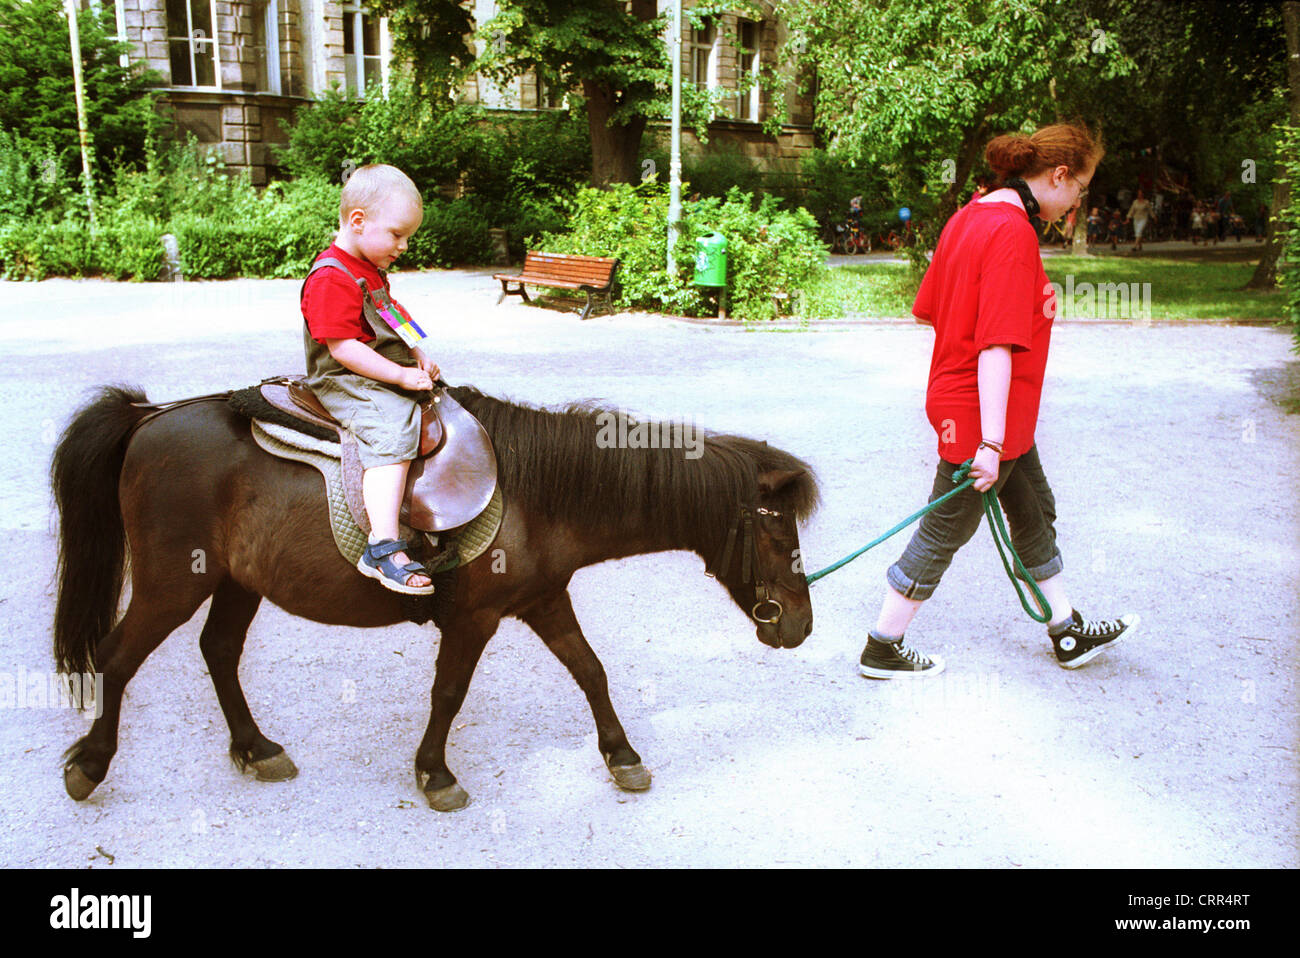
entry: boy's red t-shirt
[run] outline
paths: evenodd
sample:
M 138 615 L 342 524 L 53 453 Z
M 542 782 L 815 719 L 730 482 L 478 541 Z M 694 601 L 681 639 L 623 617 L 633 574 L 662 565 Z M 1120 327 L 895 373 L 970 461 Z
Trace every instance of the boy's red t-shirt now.
M 335 268 L 320 269 L 306 280 L 302 298 L 301 309 L 311 335 L 316 342 L 323 344 L 326 339 L 357 339 L 363 342 L 371 342 L 376 338 L 363 318 L 363 298 L 359 286 L 343 272 Z M 336 258 L 350 269 L 356 278 L 365 279 L 368 289 L 388 288 L 387 281 L 373 264 L 355 257 L 332 243 L 315 261 L 328 257 Z
M 1011 347 L 1012 366 L 1002 458 L 1016 458 L 1032 448 L 1056 302 L 1039 255 L 1037 235 L 1024 211 L 1014 204 L 1000 202 L 982 203 L 974 198 L 947 222 L 913 306 L 913 315 L 934 327 L 935 338 L 926 397 L 926 412 L 939 437 L 938 450 L 941 459 L 957 465 L 974 456 L 982 437 L 978 387 L 978 355 L 989 346 L 1003 345 Z

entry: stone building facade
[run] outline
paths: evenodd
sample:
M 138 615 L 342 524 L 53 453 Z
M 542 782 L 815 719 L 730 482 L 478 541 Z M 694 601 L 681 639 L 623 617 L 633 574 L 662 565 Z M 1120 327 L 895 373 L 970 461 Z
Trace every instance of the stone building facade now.
M 282 124 L 292 122 L 294 111 L 334 86 L 357 95 L 373 82 L 386 90 L 393 65 L 387 19 L 367 14 L 355 0 L 113 0 L 119 36 L 131 44 L 136 59 L 163 76 L 164 100 L 172 109 L 180 136 L 188 133 L 217 152 L 233 168 L 248 168 L 255 184 L 262 185 L 276 170 L 271 146 L 288 140 Z M 703 30 L 683 29 L 683 80 L 717 92 L 720 98 L 707 147 L 684 132 L 684 149 L 739 151 L 769 169 L 790 169 L 813 145 L 811 103 L 789 85 L 785 93 L 789 119 L 775 137 L 764 133 L 761 126 L 772 107 L 769 92 L 754 85 L 746 91 L 743 79 L 774 62 L 784 31 L 770 3 L 762 3 L 767 15 L 762 20 L 746 20 L 728 13 Z M 464 99 L 502 112 L 527 113 L 562 107 L 566 92 L 546 88 L 531 74 L 501 88 L 478 76 L 461 91 Z M 495 0 L 466 0 L 480 24 L 495 14 Z M 652 126 L 648 136 L 665 136 L 667 123 Z

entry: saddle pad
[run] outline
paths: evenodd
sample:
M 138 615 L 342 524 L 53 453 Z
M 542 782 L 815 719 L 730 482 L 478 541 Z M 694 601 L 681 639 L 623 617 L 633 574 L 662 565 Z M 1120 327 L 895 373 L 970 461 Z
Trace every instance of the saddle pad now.
M 353 566 L 358 562 L 367 545 L 367 534 L 356 525 L 347 504 L 340 460 L 341 444 L 317 439 L 276 424 L 253 420 L 251 424 L 253 438 L 262 449 L 275 456 L 311 465 L 321 473 L 325 482 L 332 534 L 341 554 Z M 476 518 L 461 526 L 441 534 L 441 543 L 455 547 L 456 558 L 431 571 L 440 572 L 469 563 L 487 551 L 499 531 L 503 513 L 503 498 L 498 484 L 487 507 Z M 402 537 L 413 542 L 418 534 L 404 524 L 398 528 Z M 431 535 L 428 550 L 435 554 L 440 550 Z

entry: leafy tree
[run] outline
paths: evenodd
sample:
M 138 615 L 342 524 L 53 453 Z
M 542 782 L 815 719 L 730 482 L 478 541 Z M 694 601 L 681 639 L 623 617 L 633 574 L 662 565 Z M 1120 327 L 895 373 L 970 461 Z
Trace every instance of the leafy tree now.
M 475 29 L 471 11 L 457 0 L 365 0 L 365 8 L 388 18 L 391 34 L 394 38 L 393 60 L 409 66 L 416 94 L 445 103 L 452 99 L 459 84 L 468 76 L 476 58 L 468 39 Z
M 667 42 L 667 17 L 658 13 L 658 0 L 586 0 L 582 4 L 561 0 L 499 0 L 496 15 L 486 23 L 473 25 L 468 11 L 455 0 L 366 0 L 368 8 L 392 16 L 397 55 L 410 60 L 417 90 L 452 96 L 459 84 L 476 72 L 502 83 L 531 71 L 551 88 L 578 95 L 583 102 L 591 142 L 592 182 L 599 186 L 641 179 L 642 139 L 648 120 L 669 116 L 671 60 Z M 734 91 L 704 90 L 685 82 L 682 87 L 682 121 L 703 140 L 719 102 Z M 760 17 L 755 0 L 699 0 L 683 12 L 687 22 L 702 25 L 705 19 L 736 12 Z M 466 39 L 476 27 L 473 39 L 481 51 L 476 58 Z
M 1033 126 L 1055 119 L 1060 107 L 1054 96 L 1060 81 L 1089 69 L 1093 34 L 1087 13 L 1066 0 L 942 0 L 918 5 L 906 0 L 849 0 L 835 5 L 818 0 L 793 0 L 784 8 L 793 41 L 786 45 L 795 66 L 816 70 L 816 120 L 836 153 L 879 166 L 900 196 L 911 197 L 933 188 L 940 192 L 935 219 L 941 223 L 954 210 L 989 138 L 998 133 Z M 1110 77 L 1131 70 L 1131 62 L 1114 40 L 1109 57 L 1091 67 Z
M 1263 146 L 1259 139 L 1283 114 L 1282 89 L 1285 85 L 1283 36 L 1278 5 L 1228 0 L 1191 0 L 1175 5 L 1155 0 L 1078 0 L 1077 7 L 1096 27 L 1097 61 L 1109 55 L 1108 42 L 1118 36 L 1134 66 L 1130 72 L 1120 77 L 1089 73 L 1062 87 L 1062 98 L 1074 108 L 1091 102 L 1101 110 L 1109 144 L 1106 177 L 1133 176 L 1136 170 L 1129 158 L 1145 149 L 1175 173 L 1186 174 L 1191 189 L 1211 193 L 1232 180 L 1241 186 L 1242 159 Z
M 0 127 L 19 133 L 24 139 L 55 150 L 65 168 L 79 167 L 79 147 L 69 32 L 61 0 L 0 0 Z M 131 47 L 114 39 L 116 29 L 112 5 L 106 4 L 98 11 L 81 11 L 78 16 L 87 115 L 98 174 L 104 178 L 114 164 L 140 165 L 144 157 L 146 137 L 160 125 L 150 87 L 162 79 L 136 64 L 123 68 L 118 58 Z
M 592 181 L 597 186 L 640 180 L 638 153 L 648 118 L 664 114 L 664 89 L 669 60 L 663 37 L 666 21 L 658 15 L 656 0 L 590 0 L 578 5 L 565 0 L 501 0 L 497 16 L 479 28 L 486 43 L 477 69 L 499 80 L 507 80 L 531 69 L 546 82 L 564 89 L 580 89 L 586 103 L 592 147 Z
M 1063 89 L 1067 103 L 1097 103 L 1107 132 L 1108 159 L 1096 181 L 1101 191 L 1136 180 L 1139 174 L 1151 175 L 1161 186 L 1177 185 L 1204 199 L 1230 190 L 1237 209 L 1248 214 L 1258 202 L 1272 203 L 1275 215 L 1282 201 L 1275 196 L 1276 125 L 1287 116 L 1287 85 L 1282 14 L 1288 4 L 1264 4 L 1239 0 L 1191 0 L 1175 5 L 1153 0 L 1078 0 L 1078 6 L 1100 29 L 1102 52 L 1110 35 L 1122 38 L 1133 62 L 1133 71 L 1124 77 L 1086 76 Z M 1270 241 L 1251 286 L 1268 288 L 1273 285 L 1274 244 Z

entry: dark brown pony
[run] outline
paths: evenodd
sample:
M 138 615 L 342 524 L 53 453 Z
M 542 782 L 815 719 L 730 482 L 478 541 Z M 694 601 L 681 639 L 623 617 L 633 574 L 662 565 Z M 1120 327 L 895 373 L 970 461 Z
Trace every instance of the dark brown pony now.
M 337 552 L 322 504 L 323 483 L 314 468 L 270 456 L 253 442 L 248 422 L 219 399 L 189 403 L 140 422 L 148 413 L 139 390 L 108 386 L 72 419 L 54 454 L 51 477 L 60 514 L 59 581 L 53 649 L 61 673 L 102 672 L 102 714 L 65 756 L 65 785 L 72 798 L 85 799 L 106 776 L 116 745 L 123 690 L 148 655 L 212 596 L 199 643 L 232 735 L 231 756 L 238 766 L 264 780 L 289 779 L 297 770 L 281 746 L 262 734 L 250 711 L 236 673 L 247 631 L 263 597 L 294 615 L 333 625 L 380 627 L 404 621 L 402 598 L 357 573 Z M 566 589 L 576 569 L 606 560 L 667 549 L 698 552 L 741 608 L 757 623 L 757 638 L 771 647 L 796 648 L 812 630 L 809 592 L 799 564 L 797 524 L 816 506 L 817 488 L 807 464 L 765 443 L 733 436 L 701 435 L 703 453 L 692 459 L 683 448 L 609 448 L 611 412 L 584 405 L 553 412 L 517 405 L 460 386 L 451 394 L 483 423 L 495 445 L 506 509 L 495 547 L 440 585 L 449 608 L 434 617 L 441 631 L 429 724 L 415 757 L 417 783 L 433 808 L 451 811 L 469 800 L 445 762 L 445 742 L 481 653 L 504 615 L 527 623 L 572 674 L 591 704 L 601 752 L 617 785 L 634 790 L 649 787 L 650 777 L 611 706 L 604 669 L 582 634 Z M 128 554 L 132 590 L 129 607 L 116 621 Z

